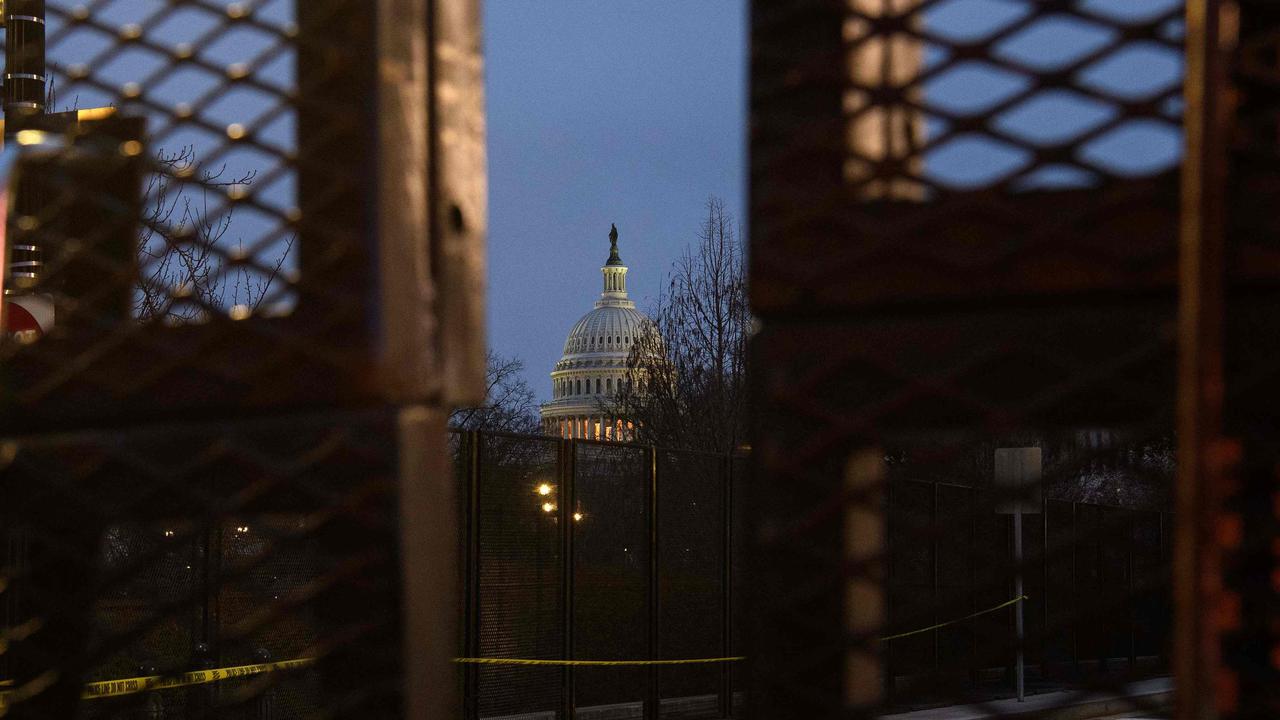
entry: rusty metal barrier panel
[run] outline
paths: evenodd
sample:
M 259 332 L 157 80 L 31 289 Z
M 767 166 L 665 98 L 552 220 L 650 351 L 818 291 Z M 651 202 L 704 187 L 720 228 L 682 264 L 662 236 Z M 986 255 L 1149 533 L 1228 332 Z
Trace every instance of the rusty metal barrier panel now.
M 1138 696 L 1138 646 L 1167 621 L 1177 577 L 1176 643 L 1160 650 L 1177 676 L 1180 717 L 1274 716 L 1274 587 L 1263 588 L 1257 573 L 1275 568 L 1274 466 L 1260 438 L 1273 438 L 1272 385 L 1276 269 L 1272 188 L 1275 184 L 1275 10 L 1265 2 L 981 2 L 977 0 L 851 0 L 759 3 L 752 9 L 750 201 L 753 308 L 761 321 L 753 352 L 757 407 L 756 476 L 750 490 L 752 708 L 759 717 L 870 717 L 931 703 L 972 704 L 994 717 L 1016 712 L 1017 668 L 1048 658 L 1052 680 L 1023 677 L 1051 710 L 1106 693 L 1153 711 L 1155 695 Z M 942 610 L 904 597 L 903 586 L 933 594 L 960 583 L 945 562 L 974 544 L 1022 554 L 1012 578 L 978 565 L 971 580 L 986 588 L 972 612 L 1028 592 L 1021 633 L 1011 612 L 967 618 L 959 601 Z M 893 667 L 903 611 L 925 625 L 959 619 L 955 627 L 904 640 L 936 693 L 926 698 Z M 981 487 L 993 502 L 918 498 L 915 512 L 941 512 L 935 524 L 896 511 L 906 481 Z M 990 675 L 957 676 L 946 668 L 974 635 Z M 894 557 L 894 521 L 915 523 L 918 558 Z M 1001 452 L 1036 449 L 1036 472 L 1001 471 Z M 1131 614 L 1146 628 L 1115 637 L 1100 620 Z M 1174 539 L 1165 551 L 1117 552 L 1131 541 L 1150 548 L 1152 532 Z M 958 549 L 934 544 L 974 527 Z M 1038 590 L 1025 582 L 1036 575 L 1061 578 Z M 1006 514 L 1008 526 L 987 532 L 996 514 Z M 1060 508 L 1082 502 L 1069 522 Z
M 0 339 L 0 527 L 6 539 L 0 587 L 0 708 L 14 717 L 401 717 L 456 717 L 462 696 L 455 647 L 458 543 L 444 419 L 449 404 L 476 402 L 483 393 L 483 245 L 486 220 L 479 8 L 473 0 L 170 0 L 14 0 L 3 4 L 5 28 L 5 330 Z
M 366 402 L 389 398 L 425 401 L 462 400 L 474 393 L 483 327 L 477 319 L 484 229 L 483 132 L 477 14 L 473 4 L 310 2 L 77 2 L 34 2 L 46 16 L 47 114 L 100 112 L 145 123 L 145 137 L 111 150 L 144 163 L 134 207 L 103 208 L 98 215 L 136 226 L 132 249 L 107 242 L 113 223 L 60 240 L 55 222 L 73 214 L 85 193 L 78 185 L 46 190 L 37 204 L 9 213 L 19 242 L 43 247 L 43 266 L 21 282 L 21 293 L 45 296 L 68 322 L 54 322 L 36 342 L 5 344 L 5 421 L 18 429 L 102 421 L 107 418 L 179 417 L 188 412 Z M 39 126 L 39 119 L 11 112 L 9 130 Z M 97 120 L 85 118 L 70 134 L 93 136 Z M 434 60 L 419 39 L 440 48 Z M 23 12 L 20 2 L 7 4 L 10 16 Z
M 1187 122 L 1188 154 L 1184 167 L 1181 277 L 1179 411 L 1179 514 L 1176 552 L 1178 717 L 1264 718 L 1280 713 L 1280 635 L 1278 631 L 1280 539 L 1275 408 L 1264 399 L 1275 395 L 1277 354 L 1272 326 L 1277 308 L 1275 189 L 1279 91 L 1274 50 L 1280 15 L 1273 3 L 1246 1 L 1188 3 L 1188 97 L 1200 110 Z

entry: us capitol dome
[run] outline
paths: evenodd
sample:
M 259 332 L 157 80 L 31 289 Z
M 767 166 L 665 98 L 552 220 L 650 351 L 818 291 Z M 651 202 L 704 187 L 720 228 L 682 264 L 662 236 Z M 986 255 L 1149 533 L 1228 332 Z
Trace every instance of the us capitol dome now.
M 626 287 L 627 268 L 620 258 L 617 244 L 618 234 L 615 225 L 609 235 L 611 246 L 609 258 L 603 268 L 603 290 L 594 307 L 573 325 L 564 344 L 563 354 L 551 373 L 553 399 L 540 407 L 543 429 L 546 434 L 567 438 L 583 438 L 603 440 L 626 440 L 632 437 L 632 424 L 623 418 L 611 417 L 607 409 L 628 378 L 628 361 L 633 344 L 653 326 L 651 321 L 635 308 L 635 303 L 628 298 Z

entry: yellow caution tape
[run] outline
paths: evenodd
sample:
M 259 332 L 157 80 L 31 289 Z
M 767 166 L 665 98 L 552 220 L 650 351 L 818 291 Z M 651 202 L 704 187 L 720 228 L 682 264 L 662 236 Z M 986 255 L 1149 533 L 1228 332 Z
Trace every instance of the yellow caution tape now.
M 196 671 L 175 675 L 159 675 L 94 682 L 86 685 L 82 698 L 97 699 L 186 686 L 205 684 L 260 674 L 303 667 L 314 664 L 314 657 L 293 660 Z M 513 658 L 479 658 L 459 657 L 452 660 L 460 664 L 541 666 L 643 666 L 701 664 L 744 661 L 746 656 L 649 660 L 556 660 Z M 1029 599 L 1026 594 L 990 608 L 953 620 L 912 631 L 878 638 L 882 641 L 894 640 L 935 630 L 999 610 Z M 12 691 L 0 692 L 0 712 L 4 709 L 6 696 Z M 0 686 L 12 686 L 12 680 L 0 680 Z
M 655 660 L 552 660 L 505 658 L 470 658 L 464 657 L 454 658 L 455 663 L 466 664 L 499 665 L 577 666 L 630 666 L 653 665 L 676 665 L 745 661 L 745 656 L 735 656 L 733 657 L 683 659 Z
M 315 662 L 314 658 L 304 658 L 294 660 L 238 666 L 190 672 L 174 676 L 153 676 L 88 683 L 82 697 L 88 699 L 123 695 L 154 690 L 218 682 L 223 680 L 303 667 Z
M 732 657 L 661 660 L 551 660 L 508 658 L 472 658 L 464 657 L 454 658 L 454 662 L 462 664 L 497 665 L 550 666 L 624 666 L 673 665 L 745 661 L 745 655 Z M 990 608 L 973 613 L 967 616 L 916 630 L 879 638 L 880 641 L 889 641 L 927 632 L 958 623 L 1014 605 L 1029 599 L 1028 595 L 1022 595 Z
M 958 623 L 1011 606 L 1029 599 L 1028 595 L 1022 595 L 995 606 L 960 618 L 912 631 L 883 637 L 879 638 L 880 641 L 889 641 L 927 632 Z
M 195 671 L 174 675 L 158 675 L 87 683 L 81 698 L 88 699 L 98 699 L 172 688 L 220 682 L 224 680 L 304 667 L 315 663 L 314 657 L 291 660 Z M 0 692 L 0 715 L 5 707 L 5 699 L 12 691 Z M 3 684 L 12 686 L 12 680 L 5 680 Z

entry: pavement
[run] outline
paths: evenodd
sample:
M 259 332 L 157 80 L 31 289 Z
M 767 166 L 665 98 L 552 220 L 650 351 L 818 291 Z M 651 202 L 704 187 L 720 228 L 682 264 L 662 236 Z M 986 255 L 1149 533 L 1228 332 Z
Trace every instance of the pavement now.
M 881 716 L 880 720 L 983 720 L 987 718 L 1003 718 L 1010 720 L 1160 720 L 1161 714 L 1158 709 L 1169 706 L 1172 701 L 1173 684 L 1171 678 L 1157 678 L 1127 684 L 1120 693 L 1065 691 L 1049 692 L 1028 696 L 1023 703 L 1013 699 L 990 701 L 981 704 L 935 708 Z

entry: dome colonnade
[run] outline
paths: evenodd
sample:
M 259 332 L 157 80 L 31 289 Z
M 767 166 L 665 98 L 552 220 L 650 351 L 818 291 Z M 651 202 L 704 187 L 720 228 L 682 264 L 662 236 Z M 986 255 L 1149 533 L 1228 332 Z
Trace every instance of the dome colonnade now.
M 562 356 L 551 373 L 553 399 L 541 406 L 543 430 L 546 434 L 567 438 L 580 438 L 602 440 L 631 440 L 634 426 L 626 419 L 613 416 L 608 410 L 614 398 L 630 381 L 629 360 L 633 345 L 653 326 L 628 297 L 626 287 L 627 268 L 618 255 L 616 226 L 610 228 L 611 253 L 602 270 L 603 290 L 593 309 L 575 323 L 565 342 Z

